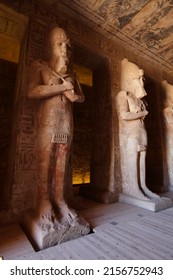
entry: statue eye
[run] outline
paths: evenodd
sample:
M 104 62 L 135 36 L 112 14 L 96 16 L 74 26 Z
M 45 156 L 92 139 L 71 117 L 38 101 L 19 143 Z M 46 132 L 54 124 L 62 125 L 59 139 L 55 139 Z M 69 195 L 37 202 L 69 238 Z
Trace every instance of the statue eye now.
M 139 76 L 139 80 L 141 84 L 143 84 L 145 79 L 142 75 L 140 78 Z

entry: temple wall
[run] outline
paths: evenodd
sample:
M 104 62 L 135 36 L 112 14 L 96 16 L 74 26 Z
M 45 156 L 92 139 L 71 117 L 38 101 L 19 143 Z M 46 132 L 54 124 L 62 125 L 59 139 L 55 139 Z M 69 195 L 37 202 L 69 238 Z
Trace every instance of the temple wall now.
M 115 103 L 115 97 L 119 90 L 120 61 L 125 57 L 128 57 L 129 61 L 136 63 L 139 67 L 143 68 L 148 77 L 158 83 L 163 79 L 167 79 L 167 74 L 162 72 L 152 60 L 150 61 L 140 54 L 126 50 L 123 45 L 113 43 L 112 41 L 105 38 L 100 34 L 88 28 L 64 13 L 55 14 L 39 3 L 39 1 L 4 1 L 11 8 L 28 18 L 28 25 L 26 29 L 26 36 L 21 49 L 18 71 L 17 87 L 15 99 L 14 116 L 13 125 L 14 123 L 12 143 L 13 151 L 12 156 L 15 158 L 12 170 L 12 184 L 10 187 L 10 203 L 6 209 L 0 211 L 0 224 L 9 223 L 20 219 L 23 212 L 34 206 L 37 186 L 36 171 L 36 114 L 37 102 L 27 99 L 27 78 L 29 65 L 34 60 L 43 57 L 43 47 L 47 29 L 51 24 L 56 23 L 65 29 L 70 35 L 75 44 L 85 49 L 106 61 L 106 64 L 102 67 L 98 65 L 93 69 L 96 88 L 94 88 L 96 101 L 95 117 L 93 126 L 95 129 L 93 143 L 95 143 L 92 162 L 93 166 L 91 169 L 93 176 L 92 184 L 94 189 L 99 192 L 107 192 L 114 195 L 114 201 L 118 200 L 118 194 L 121 187 L 121 179 L 119 149 L 118 130 L 118 124 Z M 101 83 L 99 81 L 101 74 Z M 100 97 L 99 90 L 102 94 Z M 159 98 L 157 102 L 161 102 Z

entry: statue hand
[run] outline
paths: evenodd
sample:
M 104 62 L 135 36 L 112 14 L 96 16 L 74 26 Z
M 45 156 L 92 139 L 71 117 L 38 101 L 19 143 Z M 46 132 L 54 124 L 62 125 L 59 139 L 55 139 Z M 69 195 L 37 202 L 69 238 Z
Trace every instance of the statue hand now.
M 65 79 L 61 79 L 63 80 L 63 84 L 66 90 L 69 91 L 74 89 L 74 88 L 73 84 L 69 81 L 66 81 Z
M 141 112 L 143 113 L 142 119 L 143 121 L 148 113 L 148 111 L 144 110 L 146 111 Z
M 48 85 L 56 85 L 58 86 L 63 85 L 65 91 L 66 90 L 72 90 L 74 87 L 72 83 L 73 82 L 67 81 L 63 78 L 61 77 L 56 78 L 58 77 L 54 77 L 50 79 L 48 83 Z
M 80 97 L 76 94 L 75 94 L 73 89 L 71 90 L 67 90 L 62 93 L 72 102 L 74 102 L 78 100 L 79 98 Z

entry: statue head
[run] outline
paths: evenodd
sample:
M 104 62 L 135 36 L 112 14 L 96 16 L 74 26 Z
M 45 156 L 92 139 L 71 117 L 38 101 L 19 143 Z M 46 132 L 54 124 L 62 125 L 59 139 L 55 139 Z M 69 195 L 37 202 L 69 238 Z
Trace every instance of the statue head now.
M 128 61 L 128 59 L 124 58 L 121 63 L 121 90 L 125 91 L 130 92 L 136 96 L 137 98 L 141 98 L 148 94 L 146 93 L 144 87 L 143 77 L 144 79 L 144 73 L 143 69 L 141 69 L 135 64 Z
M 54 57 L 52 56 L 59 57 L 63 57 L 67 59 L 69 59 L 71 53 L 71 49 L 70 40 L 66 32 L 61 28 L 56 26 L 57 27 L 53 27 L 50 32 L 48 38 L 48 45 L 49 57 Z
M 162 83 L 162 87 L 164 91 L 165 97 L 165 104 L 169 105 L 168 106 L 173 104 L 173 85 L 169 84 L 166 80 L 163 80 Z

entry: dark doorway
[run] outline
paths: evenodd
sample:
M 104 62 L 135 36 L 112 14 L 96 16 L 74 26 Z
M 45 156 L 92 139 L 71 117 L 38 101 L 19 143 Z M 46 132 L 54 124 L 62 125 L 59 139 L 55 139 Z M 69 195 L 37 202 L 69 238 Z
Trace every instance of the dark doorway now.
M 79 103 L 74 103 L 74 127 L 73 150 L 73 185 L 90 184 L 90 170 L 91 154 L 92 134 L 92 130 L 93 110 L 92 105 L 94 101 L 93 84 L 92 75 L 92 71 L 78 65 L 74 65 L 74 70 L 76 73 L 80 83 L 82 89 L 85 96 L 85 102 L 81 104 Z
M 161 136 L 162 130 L 161 126 L 162 122 L 162 107 L 161 103 L 162 103 L 161 97 L 162 97 L 161 91 L 161 87 L 158 82 L 153 79 L 146 77 L 145 83 L 145 87 L 147 94 L 145 98 L 147 105 L 148 114 L 145 120 L 146 127 L 148 140 L 147 152 L 146 163 L 146 179 L 147 185 L 152 191 L 156 192 L 160 192 L 164 184 L 163 181 L 163 161 L 162 138 L 162 134 Z
M 0 60 L 0 197 L 2 202 L 1 205 L 4 204 L 3 197 L 4 199 L 5 185 L 5 180 L 8 175 L 7 172 L 8 167 L 9 153 L 11 141 L 12 121 L 12 117 L 14 97 L 15 86 L 16 80 L 17 68 L 17 64 L 12 62 L 1 59 Z
M 84 68 L 91 73 L 92 78 L 92 82 L 90 85 L 86 83 L 81 83 L 81 84 L 86 100 L 83 104 L 74 104 L 74 136 L 73 147 L 74 145 L 73 154 L 73 167 L 81 179 L 80 180 L 79 185 L 89 185 L 98 190 L 105 191 L 109 184 L 109 173 L 111 157 L 111 117 L 112 111 L 111 106 L 111 93 L 110 72 L 107 58 L 96 53 L 95 53 L 81 45 L 74 44 L 74 63 L 80 68 Z M 78 171 L 75 166 L 79 165 Z

